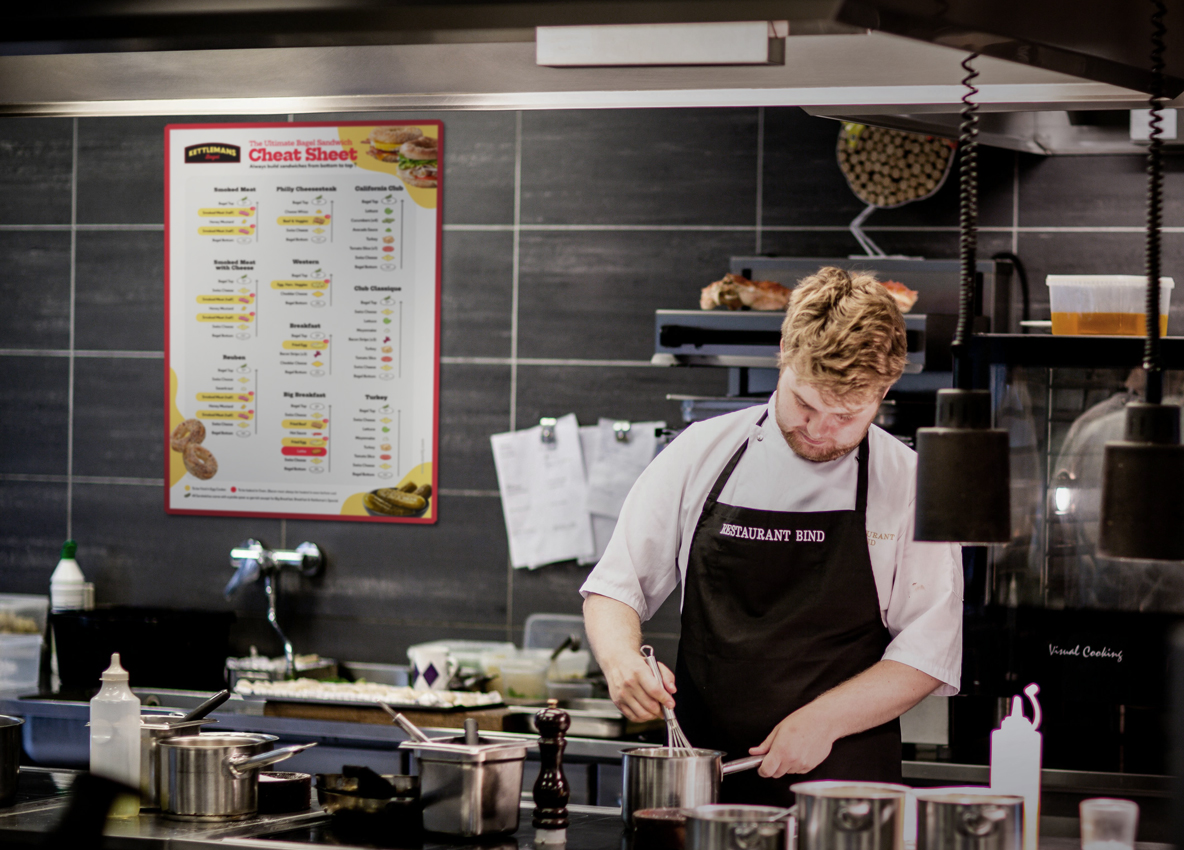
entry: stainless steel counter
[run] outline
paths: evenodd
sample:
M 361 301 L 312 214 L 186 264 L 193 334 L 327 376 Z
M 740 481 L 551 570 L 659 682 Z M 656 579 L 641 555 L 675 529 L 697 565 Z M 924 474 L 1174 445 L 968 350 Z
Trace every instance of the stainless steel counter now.
M 220 730 L 259 732 L 277 735 L 283 743 L 317 742 L 318 746 L 288 761 L 284 769 L 313 773 L 336 773 L 345 764 L 363 764 L 384 773 L 410 773 L 411 764 L 397 746 L 407 737 L 398 727 L 263 716 L 254 714 L 220 711 L 213 714 Z M 1166 840 L 1171 800 L 1171 779 L 1167 776 L 1046 770 L 1043 774 L 1043 823 L 1046 836 L 1076 836 L 1077 802 L 1090 796 L 1117 796 L 1136 800 L 1144 811 L 1142 835 Z M 620 751 L 637 743 L 587 738 L 569 738 L 564 763 L 572 790 L 572 802 L 592 806 L 620 806 Z M 50 752 L 63 748 L 44 744 L 57 742 L 60 736 L 77 738 L 74 748 L 85 758 L 88 704 L 53 701 L 0 699 L 0 714 L 20 714 L 30 719 L 23 730 L 26 737 L 41 735 L 39 750 Z M 986 785 L 990 779 L 987 766 L 911 761 L 903 764 L 904 781 L 913 786 Z M 537 756 L 530 752 L 523 787 L 530 790 L 538 767 Z M 508 733 L 482 733 L 490 737 L 536 741 L 535 735 Z M 451 735 L 457 730 L 428 729 L 428 734 Z

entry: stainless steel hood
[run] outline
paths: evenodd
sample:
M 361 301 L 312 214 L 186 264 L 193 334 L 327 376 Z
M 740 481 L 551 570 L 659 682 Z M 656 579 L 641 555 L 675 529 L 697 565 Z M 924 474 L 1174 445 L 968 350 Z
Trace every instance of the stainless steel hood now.
M 844 0 L 784 0 L 588 2 L 415 2 L 411 0 L 79 0 L 19 7 L 0 34 L 0 115 L 237 114 L 396 110 L 519 109 L 715 106 L 800 106 L 827 115 L 941 114 L 939 124 L 959 108 L 962 51 L 948 46 L 855 27 L 837 21 Z M 617 23 L 707 22 L 725 20 L 788 22 L 779 64 L 659 67 L 545 67 L 536 62 L 535 26 Z M 1136 108 L 1146 96 L 1111 82 L 986 55 L 980 61 L 980 102 L 987 113 Z
M 534 41 L 371 45 L 0 56 L 0 114 L 67 115 L 277 113 L 415 109 L 523 109 L 785 105 L 853 112 L 954 112 L 960 104 L 961 51 L 880 33 L 788 36 L 782 66 L 557 68 L 537 66 Z M 981 61 L 980 98 L 984 111 L 1053 110 L 1092 108 L 1124 109 L 1140 106 L 1145 96 L 1128 89 L 984 56 Z

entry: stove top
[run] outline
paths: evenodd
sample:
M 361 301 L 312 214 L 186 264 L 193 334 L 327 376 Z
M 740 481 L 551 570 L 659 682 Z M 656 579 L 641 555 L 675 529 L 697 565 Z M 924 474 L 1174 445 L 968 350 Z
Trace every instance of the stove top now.
M 273 833 L 255 839 L 259 847 L 270 841 L 281 841 L 302 844 L 316 844 L 371 848 L 395 848 L 399 850 L 462 850 L 466 848 L 479 848 L 483 850 L 535 850 L 534 829 L 530 823 L 534 803 L 523 803 L 521 807 L 519 829 L 515 834 L 499 839 L 470 840 L 441 836 L 425 835 L 422 841 L 400 841 L 396 836 L 379 843 L 368 842 L 355 835 L 343 835 L 334 830 L 332 822 L 324 822 Z M 571 806 L 569 810 L 569 826 L 567 833 L 566 850 L 623 850 L 625 835 L 620 810 L 597 807 Z

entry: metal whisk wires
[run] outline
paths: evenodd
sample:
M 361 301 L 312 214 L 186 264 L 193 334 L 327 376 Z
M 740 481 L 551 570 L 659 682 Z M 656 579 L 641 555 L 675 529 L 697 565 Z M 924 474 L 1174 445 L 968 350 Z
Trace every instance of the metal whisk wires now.
M 664 705 L 662 710 L 667 728 L 667 745 L 669 749 L 688 750 L 694 749 L 682 731 L 673 711 Z M 652 647 L 644 644 L 641 648 L 641 653 L 646 659 L 654 676 L 658 682 L 660 687 L 665 687 L 658 667 L 658 663 Z

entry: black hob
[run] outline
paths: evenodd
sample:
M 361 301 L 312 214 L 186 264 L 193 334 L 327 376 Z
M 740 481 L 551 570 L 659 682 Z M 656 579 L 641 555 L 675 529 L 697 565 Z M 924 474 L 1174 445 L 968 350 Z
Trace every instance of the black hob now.
M 534 804 L 522 804 L 519 829 L 514 835 L 478 841 L 426 835 L 420 840 L 400 841 L 398 836 L 389 836 L 380 842 L 368 841 L 365 837 L 355 833 L 341 834 L 331 822 L 318 823 L 267 835 L 260 839 L 299 843 L 370 848 L 396 848 L 400 850 L 461 850 L 465 848 L 479 848 L 483 850 L 535 850 L 535 831 L 530 822 Z M 566 850 L 622 850 L 624 837 L 624 828 L 619 810 L 593 807 L 576 806 L 569 809 L 570 826 L 567 831 Z

